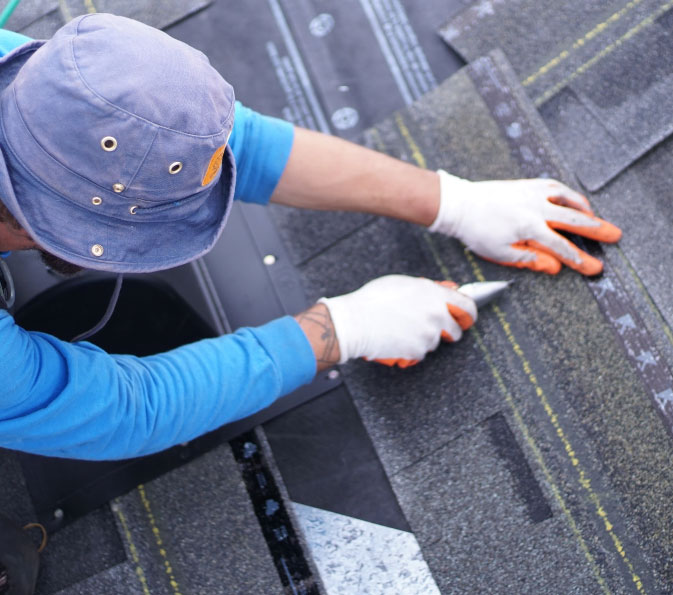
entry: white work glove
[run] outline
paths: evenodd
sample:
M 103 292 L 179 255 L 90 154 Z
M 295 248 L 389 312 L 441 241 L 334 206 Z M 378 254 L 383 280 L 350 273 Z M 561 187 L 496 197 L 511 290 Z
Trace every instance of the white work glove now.
M 352 358 L 363 357 L 389 365 L 410 366 L 423 359 L 426 353 L 435 349 L 442 338 L 448 341 L 460 340 L 463 331 L 470 327 L 477 319 L 477 307 L 472 299 L 445 285 L 427 279 L 398 275 L 390 275 L 373 280 L 354 292 L 333 298 L 323 298 L 318 301 L 327 306 L 334 326 L 340 349 L 342 363 Z
M 617 242 L 621 236 L 620 229 L 608 222 L 594 216 L 585 197 L 557 181 L 548 179 L 513 180 L 473 182 L 453 176 L 439 169 L 441 196 L 439 212 L 429 229 L 460 239 L 469 249 L 486 259 L 507 265 L 555 274 L 559 272 L 562 263 L 586 275 L 594 275 L 602 272 L 602 262 L 579 249 L 555 230 L 564 230 L 592 239 L 605 242 Z

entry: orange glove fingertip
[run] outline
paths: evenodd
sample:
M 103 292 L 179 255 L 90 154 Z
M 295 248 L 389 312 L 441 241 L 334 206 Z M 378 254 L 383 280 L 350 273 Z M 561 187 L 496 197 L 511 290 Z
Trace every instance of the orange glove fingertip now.
M 545 253 L 536 252 L 537 256 L 535 260 L 523 263 L 521 264 L 525 267 L 538 272 L 543 272 L 550 275 L 557 275 L 560 271 L 562 267 L 561 262 L 557 259 Z
M 593 218 L 600 224 L 596 226 L 575 226 L 568 224 L 549 220 L 548 224 L 552 229 L 566 231 L 572 233 L 594 240 L 606 243 L 616 243 L 622 238 L 622 230 L 615 225 L 607 221 L 597 218 Z
M 411 360 L 400 358 L 382 358 L 378 359 L 374 359 L 373 361 L 389 367 L 397 366 L 403 369 L 417 364 L 421 360 Z M 372 361 L 367 358 L 363 358 L 369 361 Z
M 594 276 L 600 274 L 603 270 L 603 263 L 597 259 L 589 255 L 585 255 L 580 264 L 575 266 L 570 264 L 568 265 L 584 275 L 589 276 Z
M 446 280 L 442 280 L 444 281 L 437 281 L 438 284 L 449 289 L 456 289 L 459 287 L 458 284 L 452 281 Z
M 452 336 L 446 331 L 443 330 L 441 333 L 441 339 L 446 342 L 454 342 L 454 340 Z
M 464 310 L 457 306 L 453 304 L 447 304 L 447 308 L 452 317 L 454 318 L 461 328 L 462 330 L 466 330 L 470 328 L 474 323 L 473 318 Z M 449 334 L 445 332 L 447 331 L 443 331 L 443 335 L 444 333 Z

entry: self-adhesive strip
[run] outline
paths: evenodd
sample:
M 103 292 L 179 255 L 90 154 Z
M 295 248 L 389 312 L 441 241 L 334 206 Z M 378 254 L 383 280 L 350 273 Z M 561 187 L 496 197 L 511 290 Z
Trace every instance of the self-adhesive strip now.
M 596 242 L 573 236 L 573 241 L 579 248 L 604 262 L 604 270 L 600 277 L 586 279 L 587 284 L 606 318 L 614 329 L 623 347 L 628 360 L 637 371 L 650 395 L 652 403 L 661 416 L 668 431 L 673 435 L 673 375 L 664 360 L 660 355 L 653 339 L 619 278 L 605 258 L 603 248 Z M 549 177 L 568 182 L 568 175 L 553 162 L 548 151 L 530 124 L 530 117 L 523 111 L 490 55 L 474 61 L 468 68 L 468 73 L 508 142 L 512 154 L 520 164 L 522 175 L 526 177 Z

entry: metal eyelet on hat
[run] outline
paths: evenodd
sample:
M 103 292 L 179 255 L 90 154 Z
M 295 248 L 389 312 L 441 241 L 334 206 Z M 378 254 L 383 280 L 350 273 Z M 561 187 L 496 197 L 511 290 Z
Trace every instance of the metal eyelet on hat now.
M 172 174 L 176 174 L 180 172 L 183 166 L 182 162 L 178 161 L 171 163 L 169 167 L 169 173 Z
M 92 197 L 91 201 L 93 205 L 98 206 L 102 204 L 102 198 L 101 198 L 97 196 L 93 196 L 95 197 Z
M 91 247 L 91 252 L 94 256 L 99 257 L 103 256 L 104 250 L 103 246 L 99 244 L 96 244 Z
M 109 152 L 114 151 L 117 147 L 117 141 L 114 137 L 110 136 L 105 136 L 101 141 L 101 146 L 104 150 Z
M 114 191 L 114 192 L 119 193 L 123 192 L 125 190 L 125 186 L 123 184 L 119 183 L 115 183 L 112 187 Z
M 134 205 L 129 208 L 129 210 L 130 214 L 135 215 L 137 212 L 138 206 L 136 205 Z

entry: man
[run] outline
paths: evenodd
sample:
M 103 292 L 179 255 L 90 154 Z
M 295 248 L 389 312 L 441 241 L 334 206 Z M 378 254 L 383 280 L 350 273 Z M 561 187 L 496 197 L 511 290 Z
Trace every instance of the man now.
M 76 18 L 46 43 L 0 36 L 0 44 L 17 45 L 0 62 L 0 251 L 39 249 L 54 267 L 81 267 L 121 273 L 154 271 L 183 264 L 206 253 L 219 237 L 233 199 L 317 209 L 362 211 L 406 220 L 459 239 L 484 258 L 554 274 L 565 264 L 585 275 L 598 274 L 603 265 L 551 229 L 568 230 L 600 241 L 617 242 L 620 230 L 593 216 L 586 198 L 553 180 L 470 182 L 442 172 L 426 171 L 350 143 L 256 114 L 234 101 L 233 88 L 212 69 L 204 55 L 160 32 L 128 19 L 99 14 Z M 115 459 L 151 453 L 188 440 L 228 422 L 251 414 L 312 379 L 316 371 L 358 356 L 404 366 L 417 362 L 444 340 L 457 341 L 478 316 L 473 301 L 458 292 L 426 279 L 395 275 L 374 280 L 353 293 L 320 301 L 303 313 L 147 358 L 108 354 L 87 342 L 65 343 L 50 336 L 21 330 L 8 313 L 0 310 L 0 446 L 48 455 L 92 459 Z

